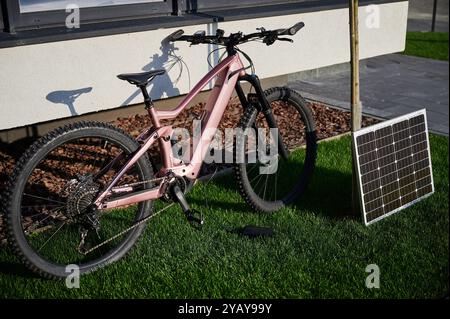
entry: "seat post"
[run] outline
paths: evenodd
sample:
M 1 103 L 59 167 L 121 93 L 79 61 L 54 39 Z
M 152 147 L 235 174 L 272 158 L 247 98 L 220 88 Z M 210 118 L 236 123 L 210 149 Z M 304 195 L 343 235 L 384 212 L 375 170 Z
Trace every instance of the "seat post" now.
M 139 88 L 141 89 L 144 99 L 145 108 L 148 109 L 153 107 L 153 103 L 146 89 L 146 86 L 142 85 L 138 85 Z
M 149 95 L 146 89 L 146 86 L 142 85 L 137 86 L 140 88 L 144 97 L 144 100 L 145 108 L 147 111 L 155 128 L 159 128 L 160 126 L 159 118 L 158 118 L 156 113 L 154 109 L 154 105 L 152 100 Z

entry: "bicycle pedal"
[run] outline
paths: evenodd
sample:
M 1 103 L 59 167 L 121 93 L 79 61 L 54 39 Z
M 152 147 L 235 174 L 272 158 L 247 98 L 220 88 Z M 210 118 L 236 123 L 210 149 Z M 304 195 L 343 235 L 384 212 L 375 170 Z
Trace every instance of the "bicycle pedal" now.
M 192 210 L 192 209 L 185 213 L 186 217 L 186 218 L 191 225 L 192 226 L 198 228 L 203 227 L 201 226 L 205 223 L 204 222 L 203 214 L 196 210 Z

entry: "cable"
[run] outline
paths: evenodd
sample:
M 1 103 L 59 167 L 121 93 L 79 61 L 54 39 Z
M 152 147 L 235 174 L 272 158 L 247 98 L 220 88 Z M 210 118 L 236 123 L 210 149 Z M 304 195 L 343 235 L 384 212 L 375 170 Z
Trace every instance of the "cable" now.
M 252 74 L 255 74 L 255 70 L 253 62 L 249 56 L 243 51 L 236 47 L 234 49 L 238 52 L 242 54 L 250 64 L 250 65 L 244 68 L 244 70 L 248 69 L 249 67 L 251 70 Z
M 180 70 L 179 75 L 175 81 L 174 80 L 175 85 L 180 80 L 182 73 L 184 69 L 183 64 L 186 68 L 188 77 L 188 91 L 190 91 L 191 87 L 191 79 L 189 67 L 185 62 L 181 56 L 176 55 L 176 53 L 174 53 L 174 50 L 170 50 L 168 55 L 176 60 L 168 69 L 167 72 L 168 72 L 172 69 L 174 65 L 178 63 L 180 66 Z
M 220 47 L 216 48 L 209 53 L 207 57 L 207 62 L 210 68 L 212 69 L 213 68 L 213 64 L 212 66 L 210 58 L 212 54 L 216 52 L 221 50 L 222 49 L 227 49 L 224 47 Z M 219 58 L 218 62 L 220 62 L 221 61 L 223 57 L 226 52 L 227 51 L 223 52 L 221 56 Z

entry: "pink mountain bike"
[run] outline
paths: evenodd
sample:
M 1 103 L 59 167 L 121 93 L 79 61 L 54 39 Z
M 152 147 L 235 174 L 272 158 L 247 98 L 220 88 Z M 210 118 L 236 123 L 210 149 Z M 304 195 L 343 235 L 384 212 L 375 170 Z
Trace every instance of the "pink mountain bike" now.
M 269 31 L 262 28 L 253 34 L 232 33 L 227 38 L 222 30 L 210 37 L 200 32 L 186 37 L 181 29 L 168 37 L 168 41 L 186 41 L 192 44 L 214 44 L 225 48 L 228 55 L 207 74 L 200 81 L 175 109 L 169 111 L 155 110 L 146 88 L 150 81 L 166 71 L 158 70 L 117 76 L 141 89 L 147 111 L 153 125 L 134 139 L 123 131 L 109 124 L 97 122 L 80 122 L 55 129 L 35 142 L 23 155 L 17 163 L 7 189 L 5 206 L 9 241 L 17 254 L 32 271 L 49 278 L 67 277 L 66 266 L 75 263 L 83 274 L 120 259 L 135 243 L 143 231 L 146 221 L 178 202 L 188 221 L 195 225 L 203 225 L 203 216 L 190 208 L 185 196 L 198 177 L 205 157 L 210 149 L 196 145 L 189 160 L 181 160 L 173 151 L 173 126 L 161 124 L 160 120 L 175 118 L 209 82 L 215 81 L 201 117 L 201 140 L 210 143 L 235 89 L 244 113 L 236 126 L 244 133 L 235 137 L 233 147 L 234 173 L 238 189 L 247 204 L 256 212 L 273 212 L 291 203 L 303 193 L 314 168 L 316 153 L 315 127 L 311 113 L 301 96 L 290 88 L 278 87 L 263 91 L 257 76 L 246 72 L 253 64 L 248 56 L 236 46 L 251 41 L 260 41 L 269 46 L 278 40 L 293 41 L 279 36 L 294 36 L 305 25 L 301 22 L 290 28 Z M 255 145 L 265 140 L 276 141 L 276 169 L 269 172 L 262 172 L 269 164 L 258 159 L 249 161 L 251 140 L 248 131 L 262 128 L 271 129 L 269 135 L 252 139 Z M 149 156 L 150 146 L 158 147 L 161 156 L 159 167 Z M 167 204 L 157 212 L 153 212 L 153 203 L 158 198 Z M 252 93 L 245 94 L 240 84 L 244 81 L 249 82 Z M 266 149 L 256 151 L 264 155 L 273 145 L 266 142 Z M 244 67 L 241 56 L 246 58 L 251 66 Z

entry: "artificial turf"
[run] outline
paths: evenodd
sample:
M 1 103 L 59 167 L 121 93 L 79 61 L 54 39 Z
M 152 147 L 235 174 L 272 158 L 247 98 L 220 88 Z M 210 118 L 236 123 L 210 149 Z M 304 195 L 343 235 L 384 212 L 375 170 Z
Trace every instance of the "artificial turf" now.
M 406 41 L 406 45 L 405 49 L 404 54 L 409 55 L 448 61 L 449 57 L 449 32 L 407 32 Z
M 198 183 L 189 196 L 189 202 L 206 215 L 206 223 L 200 232 L 188 225 L 178 208 L 173 208 L 151 220 L 145 233 L 136 246 L 124 259 L 93 273 L 81 277 L 79 289 L 68 289 L 63 281 L 46 280 L 33 275 L 21 265 L 8 248 L 0 249 L 0 297 L 5 298 L 246 298 L 440 298 L 448 296 L 449 211 L 448 206 L 448 137 L 430 135 L 435 194 L 413 206 L 368 227 L 364 226 L 359 216 L 351 216 L 351 166 L 350 137 L 346 137 L 320 144 L 314 177 L 306 194 L 293 206 L 274 214 L 253 214 L 237 193 L 232 176 L 226 176 L 208 183 Z M 275 233 L 272 238 L 249 238 L 240 236 L 235 230 L 248 224 L 272 227 Z M 380 288 L 366 289 L 365 281 L 368 274 L 365 270 L 368 264 L 377 264 L 380 270 Z

